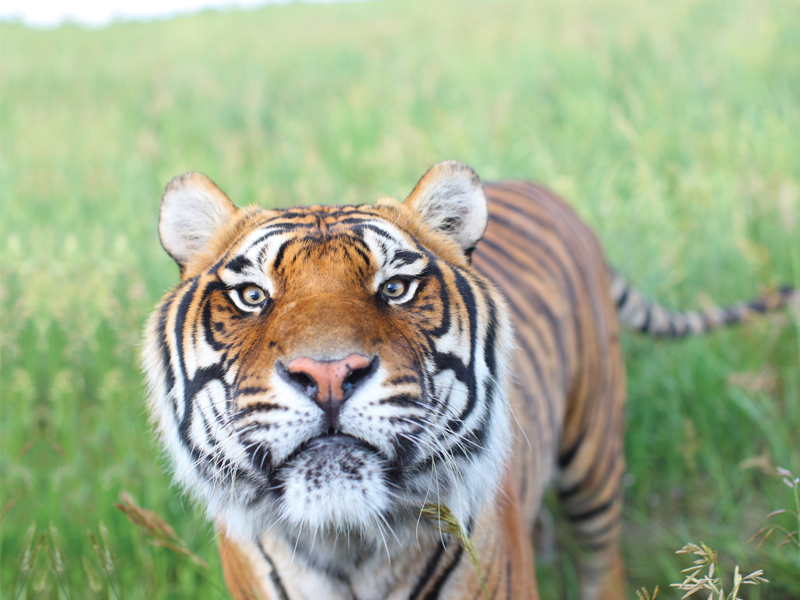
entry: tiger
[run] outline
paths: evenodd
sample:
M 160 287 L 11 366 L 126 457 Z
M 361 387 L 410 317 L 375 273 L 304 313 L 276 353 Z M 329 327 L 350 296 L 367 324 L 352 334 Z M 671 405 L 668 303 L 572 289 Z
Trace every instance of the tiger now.
M 620 548 L 626 386 L 619 325 L 653 336 L 679 337 L 702 333 L 784 305 L 798 295 L 788 286 L 769 298 L 704 312 L 674 312 L 648 300 L 608 266 L 598 239 L 563 200 L 542 186 L 518 180 L 484 184 L 469 166 L 450 160 L 430 168 L 403 203 L 390 198 L 359 206 L 237 207 L 208 177 L 194 172 L 169 182 L 160 205 L 159 234 L 163 247 L 179 266 L 181 280 L 156 306 L 145 327 L 143 354 L 150 415 L 180 486 L 201 505 L 216 526 L 224 580 L 235 599 L 332 600 L 537 599 L 532 532 L 547 489 L 553 486 L 582 551 L 578 557 L 581 599 L 623 599 L 626 579 Z M 447 529 L 444 510 L 459 527 Z M 435 506 L 433 520 L 422 513 Z

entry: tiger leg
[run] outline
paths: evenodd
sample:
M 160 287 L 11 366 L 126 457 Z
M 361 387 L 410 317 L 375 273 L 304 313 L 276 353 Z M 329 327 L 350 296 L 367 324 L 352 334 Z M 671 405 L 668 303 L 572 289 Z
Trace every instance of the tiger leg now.
M 621 414 L 613 408 L 604 414 L 596 413 L 584 423 L 587 427 L 575 446 L 561 455 L 558 482 L 559 496 L 580 548 L 578 552 L 578 565 L 582 600 L 614 600 L 625 598 L 625 578 L 620 546 L 622 524 L 621 517 L 623 503 L 622 480 L 625 470 L 621 420 Z
M 602 463 L 594 465 L 580 485 L 567 488 L 561 487 L 559 495 L 579 547 L 577 556 L 582 600 L 617 600 L 625 597 L 624 569 L 620 548 L 622 528 L 621 517 L 623 502 L 621 480 L 624 473 L 624 459 L 621 452 L 612 452 Z

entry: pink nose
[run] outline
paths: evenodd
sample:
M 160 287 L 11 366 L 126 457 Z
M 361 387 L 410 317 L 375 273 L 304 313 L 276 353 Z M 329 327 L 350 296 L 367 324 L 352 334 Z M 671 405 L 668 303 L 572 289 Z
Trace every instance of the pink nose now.
M 342 403 L 347 397 L 355 384 L 366 375 L 371 362 L 368 357 L 360 354 L 352 354 L 342 360 L 320 361 L 304 357 L 296 358 L 289 362 L 286 368 L 296 382 L 303 378 L 308 378 L 309 387 L 313 386 L 316 390 L 309 390 L 314 400 L 324 409 L 331 404 L 336 405 Z

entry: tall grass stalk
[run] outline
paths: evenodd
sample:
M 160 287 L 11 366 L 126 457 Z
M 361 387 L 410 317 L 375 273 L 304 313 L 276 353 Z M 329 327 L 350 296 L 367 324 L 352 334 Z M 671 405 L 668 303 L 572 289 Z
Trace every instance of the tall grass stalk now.
M 19 559 L 18 578 L 19 580 L 15 600 L 17 600 L 24 589 L 30 573 L 33 562 L 37 556 L 40 545 L 40 540 L 34 547 L 33 543 L 36 532 L 36 526 L 33 522 L 29 527 L 26 534 L 22 552 Z
M 774 531 L 779 531 L 785 535 L 778 545 L 778 549 L 787 545 L 796 547 L 798 555 L 798 566 L 800 566 L 800 477 L 795 477 L 790 470 L 780 467 L 776 469 L 777 474 L 782 478 L 782 482 L 792 490 L 794 506 L 794 510 L 790 509 L 780 509 L 772 511 L 766 516 L 767 520 L 785 514 L 791 515 L 793 518 L 795 529 L 791 530 L 778 524 L 773 524 L 767 525 L 758 530 L 748 541 L 748 543 L 752 542 L 760 537 L 757 549 L 761 547 Z
M 114 581 L 115 577 L 116 567 L 113 555 L 110 546 L 108 532 L 105 524 L 101 521 L 99 524 L 99 529 L 103 543 L 101 548 L 93 532 L 89 531 L 88 536 L 99 560 L 102 568 L 106 575 L 106 579 L 109 587 L 117 600 L 121 600 Z

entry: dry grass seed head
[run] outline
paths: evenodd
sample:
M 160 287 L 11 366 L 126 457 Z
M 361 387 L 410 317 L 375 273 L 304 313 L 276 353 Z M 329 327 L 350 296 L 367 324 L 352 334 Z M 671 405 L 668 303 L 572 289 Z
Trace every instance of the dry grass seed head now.
M 709 600 L 716 598 L 720 600 L 739 600 L 738 593 L 742 584 L 755 585 L 768 582 L 763 576 L 763 570 L 758 570 L 744 577 L 740 574 L 738 565 L 735 566 L 732 591 L 725 596 L 723 584 L 718 572 L 717 565 L 718 553 L 702 542 L 698 545 L 690 543 L 686 545 L 675 554 L 693 554 L 698 557 L 691 566 L 681 571 L 688 574 L 682 583 L 670 585 L 686 593 L 682 596 L 682 600 L 702 590 L 710 590 Z M 700 576 L 704 569 L 709 571 L 704 575 Z
M 190 550 L 187 543 L 179 537 L 172 527 L 159 515 L 155 512 L 138 506 L 129 493 L 123 491 L 120 495 L 120 502 L 114 505 L 125 514 L 132 523 L 142 529 L 150 538 L 150 543 L 154 545 L 167 548 L 172 551 L 188 558 L 198 566 L 204 569 L 209 569 L 207 562 Z
M 469 535 L 452 512 L 446 505 L 429 503 L 424 506 L 420 514 L 429 521 L 429 525 L 440 532 L 453 535 L 458 538 L 462 546 L 468 554 L 472 563 L 476 570 L 485 596 L 488 600 L 489 596 L 485 584 L 480 566 L 478 553 Z
M 91 590 L 96 593 L 100 593 L 103 587 L 97 572 L 88 559 L 83 555 L 82 560 L 83 569 L 86 574 L 88 583 Z
M 656 585 L 651 596 L 647 588 L 642 587 L 636 591 L 637 600 L 656 600 L 659 590 L 658 584 Z

